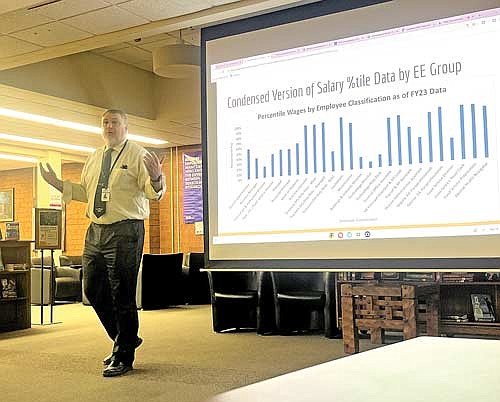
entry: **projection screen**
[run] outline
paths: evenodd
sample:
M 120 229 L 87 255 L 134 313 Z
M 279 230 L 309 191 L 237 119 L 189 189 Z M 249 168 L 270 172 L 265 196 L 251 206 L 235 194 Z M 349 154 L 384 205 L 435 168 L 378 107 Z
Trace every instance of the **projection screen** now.
M 500 266 L 500 168 L 499 164 L 500 68 L 500 1 L 439 0 L 411 1 L 358 1 L 322 2 L 202 29 L 202 98 L 205 230 L 205 248 L 210 268 L 276 269 L 309 268 L 341 270 L 370 269 L 494 269 Z

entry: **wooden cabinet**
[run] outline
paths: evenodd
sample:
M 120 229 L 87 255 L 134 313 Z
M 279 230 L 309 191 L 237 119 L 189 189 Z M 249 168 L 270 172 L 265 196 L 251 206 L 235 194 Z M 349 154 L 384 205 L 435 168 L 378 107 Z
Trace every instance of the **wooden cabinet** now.
M 457 335 L 476 336 L 483 336 L 500 338 L 500 282 L 490 281 L 452 282 L 448 282 L 441 280 L 435 280 L 439 287 L 440 325 L 440 334 L 451 336 Z M 495 322 L 481 322 L 475 321 L 471 297 L 472 294 L 481 294 L 489 295 L 495 315 Z M 383 282 L 379 280 L 340 280 L 337 275 L 336 285 L 338 306 L 337 309 L 337 327 L 340 329 L 342 325 L 340 298 L 340 287 L 342 283 L 367 283 L 378 284 Z M 389 282 L 402 284 L 411 283 L 407 281 L 399 281 L 395 280 Z
M 31 304 L 30 295 L 31 291 L 30 278 L 30 245 L 31 241 L 0 241 L 0 247 L 3 264 L 7 269 L 7 264 L 25 264 L 26 269 L 10 271 L 6 269 L 0 272 L 0 281 L 5 285 L 11 286 L 15 283 L 15 294 L 10 297 L 4 297 L 0 298 L 0 332 L 31 328 Z

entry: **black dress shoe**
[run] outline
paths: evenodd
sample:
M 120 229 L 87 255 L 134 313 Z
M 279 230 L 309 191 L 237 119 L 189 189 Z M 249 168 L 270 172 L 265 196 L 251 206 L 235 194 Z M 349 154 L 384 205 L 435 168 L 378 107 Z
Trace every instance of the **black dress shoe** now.
M 132 365 L 127 365 L 121 362 L 116 359 L 113 359 L 111 363 L 103 370 L 103 376 L 106 377 L 111 377 L 120 376 L 132 370 L 133 369 Z
M 113 359 L 113 354 L 110 354 L 103 359 L 103 364 L 106 366 L 110 365 Z M 139 337 L 138 337 L 136 341 L 135 348 L 137 348 L 143 343 L 143 339 Z

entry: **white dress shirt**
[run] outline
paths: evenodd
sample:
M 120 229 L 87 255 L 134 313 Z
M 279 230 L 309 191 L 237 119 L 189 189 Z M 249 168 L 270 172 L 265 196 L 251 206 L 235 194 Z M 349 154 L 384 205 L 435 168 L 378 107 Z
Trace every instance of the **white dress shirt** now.
M 143 220 L 149 218 L 149 199 L 160 200 L 163 196 L 166 186 L 163 174 L 160 192 L 156 192 L 152 186 L 148 172 L 143 161 L 144 155 L 147 151 L 139 145 L 127 140 L 123 143 L 113 148 L 111 165 L 112 169 L 109 177 L 108 186 L 110 193 L 110 198 L 107 202 L 106 213 L 98 219 L 93 212 L 94 197 L 100 174 L 103 157 L 106 147 L 101 147 L 88 157 L 81 174 L 81 183 L 77 184 L 65 179 L 63 183 L 63 201 L 68 204 L 72 200 L 87 202 L 86 215 L 92 222 L 102 224 L 109 224 L 128 219 L 138 219 Z

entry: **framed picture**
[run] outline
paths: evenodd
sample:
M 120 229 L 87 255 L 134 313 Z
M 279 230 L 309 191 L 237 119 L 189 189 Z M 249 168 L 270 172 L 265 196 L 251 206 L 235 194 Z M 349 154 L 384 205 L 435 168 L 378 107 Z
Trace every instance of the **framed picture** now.
M 0 222 L 13 221 L 14 219 L 14 189 L 0 190 Z
M 62 212 L 60 209 L 40 208 L 35 208 L 35 249 L 61 249 L 62 241 Z

